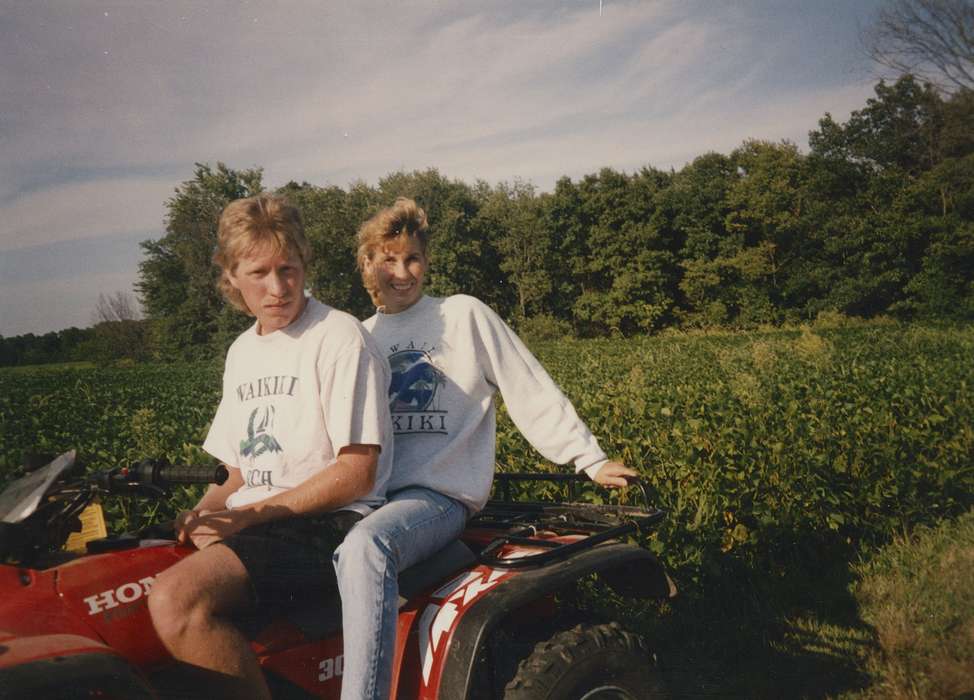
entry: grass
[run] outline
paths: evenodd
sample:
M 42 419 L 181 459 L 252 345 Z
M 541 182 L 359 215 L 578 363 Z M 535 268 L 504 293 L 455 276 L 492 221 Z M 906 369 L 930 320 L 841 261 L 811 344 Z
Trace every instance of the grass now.
M 973 511 L 958 518 L 945 520 L 933 528 L 921 527 L 862 558 L 856 565 L 844 560 L 808 562 L 774 581 L 753 571 L 724 571 L 724 587 L 716 580 L 706 582 L 707 594 L 633 610 L 631 601 L 612 600 L 610 605 L 626 611 L 629 626 L 645 634 L 659 655 L 662 673 L 674 698 L 717 698 L 839 700 L 970 700 L 974 695 L 974 515 Z M 749 584 L 750 594 L 727 596 L 728 591 L 741 591 Z
M 973 510 L 955 520 L 944 521 L 934 528 L 921 528 L 907 536 L 901 537 L 870 560 L 857 567 L 859 577 L 854 593 L 863 619 L 874 631 L 877 644 L 865 658 L 865 666 L 874 683 L 860 698 L 874 698 L 940 700 L 974 696 L 974 514 Z

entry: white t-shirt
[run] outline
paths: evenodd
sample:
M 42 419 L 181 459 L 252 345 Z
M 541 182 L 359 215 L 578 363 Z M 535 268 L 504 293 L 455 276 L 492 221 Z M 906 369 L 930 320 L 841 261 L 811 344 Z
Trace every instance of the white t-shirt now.
M 499 388 L 515 426 L 545 458 L 559 464 L 571 463 L 591 476 L 608 460 L 572 405 L 519 338 L 493 310 L 472 296 L 457 295 L 446 298 L 423 297 L 407 310 L 394 314 L 379 313 L 363 322 L 389 360 L 392 374 L 389 396 L 395 439 L 395 464 L 388 486 L 389 492 L 413 485 L 425 486 L 463 502 L 472 513 L 482 509 L 488 498 L 494 472 L 496 423 L 493 397 Z
M 228 351 L 223 380 L 223 396 L 202 449 L 228 465 L 241 469 L 245 484 L 226 500 L 228 509 L 259 501 L 295 487 L 333 462 L 341 448 L 353 444 L 380 445 L 374 489 L 365 497 L 341 508 L 367 514 L 384 503 L 384 495 L 392 464 L 393 446 L 386 392 L 389 382 L 389 368 L 370 335 L 354 317 L 309 298 L 300 317 L 284 328 L 266 335 L 257 335 L 257 323 L 239 336 Z

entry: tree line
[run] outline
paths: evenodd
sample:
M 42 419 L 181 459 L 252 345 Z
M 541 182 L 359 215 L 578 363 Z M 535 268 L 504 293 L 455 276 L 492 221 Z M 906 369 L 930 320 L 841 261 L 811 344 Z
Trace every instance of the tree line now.
M 401 195 L 414 198 L 426 209 L 432 231 L 428 291 L 436 296 L 467 292 L 484 300 L 521 330 L 533 335 L 625 336 L 675 327 L 744 328 L 809 320 L 826 311 L 864 318 L 884 314 L 905 318 L 973 319 L 974 310 L 974 91 L 963 87 L 948 95 L 908 74 L 891 83 L 878 82 L 873 96 L 843 124 L 827 113 L 810 134 L 807 154 L 791 143 L 748 140 L 729 154 L 705 153 L 678 171 L 645 166 L 632 174 L 606 168 L 578 179 L 560 178 L 551 192 L 540 192 L 529 182 L 469 183 L 447 178 L 436 170 L 391 173 L 373 186 L 359 181 L 347 188 L 290 182 L 277 190 L 301 209 L 314 255 L 306 279 L 316 297 L 363 319 L 374 312 L 354 265 L 355 231 L 363 220 Z M 227 201 L 265 191 L 261 169 L 235 170 L 224 165 L 196 164 L 193 178 L 181 184 L 167 203 L 165 235 L 144 242 L 137 289 L 145 314 L 135 334 L 101 343 L 109 355 L 162 359 L 195 359 L 222 355 L 227 345 L 250 321 L 224 304 L 215 287 L 217 271 L 211 261 L 218 215 Z M 23 337 L 0 340 L 0 364 L 22 364 L 31 355 L 10 351 Z M 80 331 L 73 329 L 33 339 L 36 347 L 70 341 Z M 120 335 L 121 326 L 104 323 L 83 333 Z

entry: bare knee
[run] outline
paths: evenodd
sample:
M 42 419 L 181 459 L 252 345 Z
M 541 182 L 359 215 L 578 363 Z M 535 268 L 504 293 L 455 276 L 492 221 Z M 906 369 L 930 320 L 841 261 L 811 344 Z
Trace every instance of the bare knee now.
M 177 572 L 168 571 L 162 573 L 157 579 L 147 599 L 148 607 L 153 624 L 161 639 L 168 641 L 177 639 L 185 635 L 190 629 L 213 612 L 207 610 L 203 596 L 193 595 L 191 583 Z

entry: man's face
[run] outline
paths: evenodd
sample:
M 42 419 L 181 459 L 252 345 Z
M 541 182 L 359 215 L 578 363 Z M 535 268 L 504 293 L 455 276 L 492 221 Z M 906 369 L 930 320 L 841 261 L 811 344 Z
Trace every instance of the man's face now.
M 265 335 L 285 327 L 295 320 L 303 311 L 306 301 L 304 293 L 305 272 L 300 258 L 294 255 L 288 256 L 263 248 L 248 256 L 240 258 L 232 272 L 227 275 L 232 286 L 239 290 L 247 307 L 258 320 L 258 334 Z

